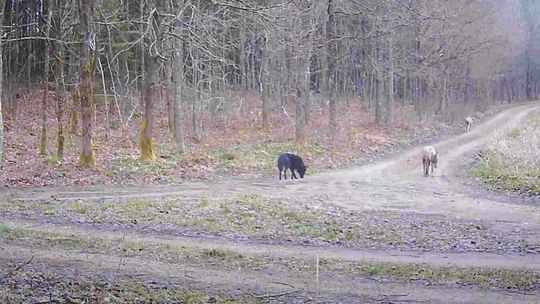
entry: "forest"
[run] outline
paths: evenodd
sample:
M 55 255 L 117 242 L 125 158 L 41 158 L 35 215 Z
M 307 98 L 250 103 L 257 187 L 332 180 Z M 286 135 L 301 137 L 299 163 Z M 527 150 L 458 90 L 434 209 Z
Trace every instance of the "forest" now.
M 251 1 L 200 0 L 196 1 L 62 1 L 58 0 L 8 1 L 0 2 L 3 9 L 2 46 L 2 109 L 0 116 L 0 156 L 11 152 L 6 140 L 19 121 L 31 120 L 39 129 L 30 130 L 34 158 L 41 154 L 54 162 L 62 161 L 66 147 L 77 150 L 78 157 L 71 157 L 73 162 L 92 167 L 96 162 L 96 145 L 111 146 L 110 133 L 120 129 L 119 142 L 129 137 L 129 128 L 135 124 L 141 130 L 128 139 L 139 151 L 139 158 L 144 164 L 156 161 L 156 144 L 164 144 L 168 149 L 183 153 L 210 141 L 207 131 L 212 123 L 224 130 L 252 126 L 259 135 L 280 127 L 276 121 L 290 125 L 288 140 L 300 148 L 310 141 L 310 123 L 333 145 L 350 128 L 343 121 L 350 120 L 393 128 L 402 126 L 399 117 L 405 108 L 413 111 L 408 121 L 420 121 L 427 117 L 449 122 L 460 121 L 470 111 L 485 111 L 489 105 L 536 99 L 540 90 L 539 4 L 534 0 L 458 1 L 405 0 Z M 221 137 L 240 135 L 224 132 Z
M 0 0 L 0 279 L 0 303 L 354 303 L 377 304 L 400 303 L 540 303 L 540 0 L 11 0 Z M 300 179 L 281 179 L 281 166 L 295 168 Z

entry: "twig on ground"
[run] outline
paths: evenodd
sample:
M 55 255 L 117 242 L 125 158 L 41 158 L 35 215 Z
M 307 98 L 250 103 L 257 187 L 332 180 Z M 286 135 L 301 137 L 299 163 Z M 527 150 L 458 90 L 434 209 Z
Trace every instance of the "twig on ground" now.
M 289 295 L 300 292 L 299 288 L 298 290 L 295 290 L 287 292 L 280 293 L 274 294 L 258 295 L 252 294 L 250 295 L 258 299 L 268 298 L 279 297 Z
M 11 276 L 16 272 L 22 268 L 23 267 L 29 264 L 33 261 L 34 257 L 33 255 L 29 260 L 25 262 L 20 264 L 9 271 L 4 275 L 4 278 L 7 278 Z
M 274 281 L 270 283 L 277 284 L 287 286 L 291 288 L 296 288 L 292 285 L 287 283 L 275 281 Z

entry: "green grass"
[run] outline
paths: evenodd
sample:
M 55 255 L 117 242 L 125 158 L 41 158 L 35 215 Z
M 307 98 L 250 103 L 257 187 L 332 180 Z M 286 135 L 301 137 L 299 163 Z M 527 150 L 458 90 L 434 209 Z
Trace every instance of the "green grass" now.
M 335 272 L 346 272 L 355 273 L 361 276 L 387 278 L 391 278 L 401 282 L 422 281 L 430 282 L 432 284 L 444 284 L 457 282 L 466 285 L 475 286 L 486 289 L 495 288 L 507 290 L 534 290 L 539 287 L 540 282 L 538 273 L 525 270 L 499 269 L 495 269 L 476 267 L 467 268 L 459 267 L 438 267 L 419 264 L 404 264 L 373 262 L 374 263 L 348 263 L 340 264 L 331 262 L 328 267 Z
M 181 303 L 186 304 L 223 303 L 227 298 L 217 294 L 210 294 L 203 290 L 192 290 L 166 283 L 149 283 L 134 279 L 128 280 L 124 278 L 113 279 L 97 274 L 78 274 L 74 276 L 51 268 L 29 270 L 22 268 L 13 275 L 4 279 L 4 284 L 0 284 L 0 300 L 4 303 L 41 303 L 50 299 L 54 302 L 65 302 L 67 298 L 69 303 Z M 9 270 L 8 265 L 1 265 L 0 270 L 3 274 Z M 243 296 L 240 300 L 253 303 L 250 296 Z M 28 282 L 39 282 L 29 284 Z
M 75 202 L 71 204 L 70 203 L 68 210 L 69 212 L 74 213 L 85 215 L 86 213 L 87 215 L 90 210 L 90 209 L 88 205 L 80 202 Z
M 536 168 L 518 168 L 509 166 L 496 159 L 484 158 L 480 164 L 473 169 L 474 174 L 482 178 L 484 181 L 493 186 L 507 190 L 519 192 L 524 191 L 531 191 L 540 194 L 540 169 Z
M 135 156 L 121 156 L 113 159 L 109 168 L 109 173 L 115 181 L 120 182 L 126 177 L 135 176 L 141 176 L 162 175 L 162 178 L 166 178 L 167 171 L 176 168 L 180 163 L 183 157 L 174 153 L 166 156 L 157 152 L 157 158 L 155 162 L 151 163 L 147 163 L 141 162 L 139 158 Z
M 520 139 L 523 135 L 523 130 L 521 129 L 514 129 L 510 131 L 506 134 L 506 138 L 507 137 L 514 139 Z
M 269 142 L 271 143 L 247 144 L 228 149 L 224 148 L 219 148 L 213 151 L 214 158 L 218 161 L 220 166 L 230 170 L 239 169 L 248 169 L 254 172 L 263 172 L 266 174 L 271 174 L 275 173 L 277 156 L 281 153 L 286 152 L 290 152 L 297 153 L 307 158 L 312 155 L 322 155 L 326 153 L 323 147 L 315 143 L 308 143 L 303 151 L 299 152 L 294 143 L 290 142 Z
M 540 115 L 531 115 L 528 120 L 528 124 L 524 127 L 519 129 L 514 129 L 493 141 L 482 151 L 480 163 L 473 169 L 473 173 L 489 185 L 493 187 L 509 191 L 522 192 L 532 192 L 533 194 L 540 194 Z

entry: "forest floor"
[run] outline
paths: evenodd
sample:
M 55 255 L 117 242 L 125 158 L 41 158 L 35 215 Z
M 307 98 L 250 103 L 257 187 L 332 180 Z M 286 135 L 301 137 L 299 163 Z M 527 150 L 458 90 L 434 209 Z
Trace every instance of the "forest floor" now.
M 373 124 L 373 109 L 361 108 L 359 100 L 352 100 L 347 108 L 343 103 L 338 108 L 338 135 L 332 140 L 327 133 L 328 128 L 327 107 L 316 101 L 311 107 L 310 121 L 306 126 L 307 146 L 301 151 L 297 151 L 294 143 L 294 105 L 290 104 L 282 109 L 272 109 L 269 131 L 261 130 L 259 103 L 256 96 L 233 97 L 226 108 L 222 106 L 208 113 L 198 115 L 196 119 L 200 135 L 196 136 L 193 130 L 192 117 L 186 117 L 186 153 L 179 155 L 175 150 L 172 135 L 167 126 L 167 116 L 163 102 L 159 102 L 154 129 L 155 146 L 157 161 L 151 164 L 144 164 L 139 161 L 139 147 L 138 142 L 142 115 L 136 107 L 128 118 L 120 118 L 114 107 L 114 102 L 109 100 L 109 112 L 101 96 L 96 103 L 96 115 L 93 120 L 94 136 L 93 140 L 97 163 L 92 169 L 81 168 L 79 164 L 80 142 L 79 135 L 68 132 L 73 128 L 67 109 L 62 119 L 65 139 L 64 157 L 60 160 L 56 156 L 57 133 L 58 125 L 53 106 L 47 111 L 47 156 L 38 156 L 42 119 L 41 107 L 36 107 L 44 91 L 37 90 L 21 96 L 17 102 L 17 107 L 7 104 L 4 110 L 6 126 L 5 158 L 0 162 L 0 190 L 8 188 L 63 187 L 83 187 L 109 185 L 181 184 L 187 181 L 214 180 L 231 177 L 238 178 L 257 178 L 275 176 L 277 172 L 275 162 L 279 153 L 290 151 L 300 154 L 309 167 L 308 174 L 368 163 L 379 159 L 389 152 L 393 152 L 425 142 L 431 142 L 443 136 L 461 133 L 465 130 L 464 117 L 472 114 L 465 109 L 449 111 L 445 117 L 427 117 L 419 121 L 413 107 L 396 105 L 394 126 L 390 128 L 383 125 L 378 126 Z M 509 105 L 494 107 L 486 113 L 473 113 L 476 122 Z M 57 98 L 51 91 L 50 101 Z
M 433 144 L 440 153 L 439 165 L 433 176 L 423 177 L 419 163 L 420 145 L 399 150 L 369 164 L 311 174 L 302 180 L 278 181 L 275 176 L 235 177 L 217 178 L 211 181 L 187 181 L 179 185 L 116 186 L 106 184 L 82 188 L 64 186 L 5 190 L 0 193 L 0 297 L 4 302 L 75 303 L 145 303 L 149 302 L 230 303 L 540 303 L 540 197 L 512 198 L 485 193 L 470 174 L 476 153 L 487 141 L 524 123 L 528 115 L 540 109 L 539 102 L 510 107 L 474 126 L 471 132 L 448 137 Z

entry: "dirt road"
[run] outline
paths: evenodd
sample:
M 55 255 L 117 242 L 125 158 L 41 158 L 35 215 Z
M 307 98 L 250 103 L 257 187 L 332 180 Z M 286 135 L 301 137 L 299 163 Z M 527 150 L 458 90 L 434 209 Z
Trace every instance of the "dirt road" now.
M 520 125 L 531 112 L 540 110 L 540 103 L 530 103 L 507 109 L 481 124 L 475 125 L 471 131 L 433 144 L 440 154 L 439 165 L 432 177 L 422 176 L 419 155 L 422 147 L 417 147 L 372 164 L 309 176 L 301 181 L 253 180 L 223 180 L 211 182 L 196 182 L 175 186 L 150 186 L 142 188 L 98 188 L 87 190 L 41 189 L 0 193 L 0 201 L 7 201 L 6 209 L 0 213 L 0 223 L 27 233 L 30 237 L 6 239 L 1 246 L 3 251 L 2 264 L 15 257 L 22 261 L 34 255 L 37 262 L 59 269 L 74 267 L 83 272 L 103 272 L 143 277 L 149 280 L 159 280 L 230 295 L 251 294 L 267 294 L 273 296 L 253 298 L 259 302 L 300 302 L 316 299 L 320 302 L 383 303 L 417 302 L 438 303 L 540 303 L 540 198 L 534 203 L 508 202 L 481 197 L 464 185 L 472 151 L 478 150 L 489 140 Z M 195 201 L 205 198 L 220 200 L 236 197 L 240 194 L 252 194 L 296 208 L 299 204 L 309 206 L 315 202 L 331 211 L 338 207 L 343 219 L 337 223 L 345 228 L 352 224 L 346 221 L 357 218 L 379 224 L 385 229 L 393 229 L 403 221 L 410 223 L 409 227 L 422 227 L 424 243 L 412 242 L 395 247 L 395 241 L 364 248 L 361 243 L 319 242 L 306 243 L 300 238 L 280 238 L 270 241 L 271 235 L 241 237 L 226 230 L 216 233 L 209 231 L 195 235 L 180 231 L 168 222 L 152 222 L 141 229 L 116 220 L 88 221 L 89 215 L 107 202 L 174 198 L 181 201 Z M 423 277 L 418 284 L 414 279 L 399 281 L 403 273 L 379 274 L 380 269 L 368 275 L 354 272 L 353 263 L 392 263 L 398 265 L 424 265 L 428 267 L 488 268 L 503 271 L 517 270 L 532 273 L 532 284 L 525 290 L 507 291 L 496 284 L 486 287 L 479 283 L 471 283 L 472 288 L 460 286 L 466 279 L 461 276 L 459 285 L 438 278 L 438 285 Z M 236 252 L 244 256 L 265 259 L 264 267 L 250 263 L 237 267 L 236 261 L 206 262 L 196 258 L 182 262 L 154 258 L 157 252 L 163 253 L 161 245 L 203 252 Z M 484 244 L 484 249 L 462 249 L 458 246 L 440 246 L 445 242 L 453 242 L 448 238 L 450 226 L 455 230 L 467 226 L 480 231 L 476 239 L 467 238 L 467 242 Z M 52 212 L 47 216 L 24 209 L 25 204 L 44 202 L 58 210 L 70 203 L 68 211 L 81 205 L 94 208 L 79 214 L 79 219 Z M 128 256 L 115 252 L 111 244 L 143 244 L 152 254 L 135 254 Z M 52 235 L 77 241 L 77 245 L 44 245 Z M 91 251 L 83 245 L 97 240 L 104 252 Z M 318 264 L 316 272 L 312 267 L 316 260 L 329 261 L 328 271 Z M 17 211 L 8 207 L 17 201 Z M 46 239 L 42 232 L 49 233 Z

